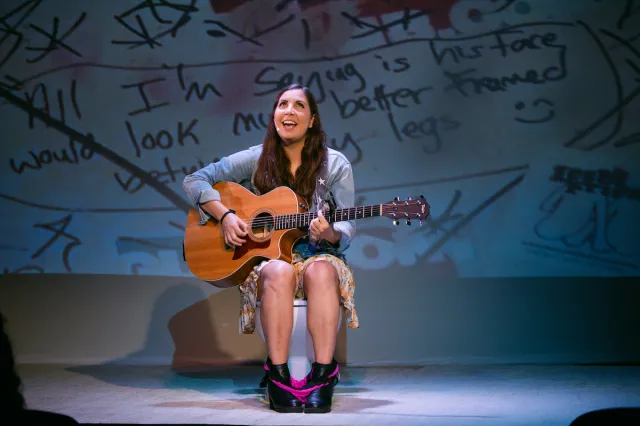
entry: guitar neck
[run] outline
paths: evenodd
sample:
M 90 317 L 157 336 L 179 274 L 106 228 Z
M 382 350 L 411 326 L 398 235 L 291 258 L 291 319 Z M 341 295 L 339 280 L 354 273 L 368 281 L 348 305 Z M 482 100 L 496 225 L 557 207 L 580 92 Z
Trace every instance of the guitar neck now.
M 381 216 L 382 208 L 382 203 L 377 205 L 363 206 L 331 210 L 323 217 L 330 223 L 367 218 Z M 313 219 L 317 218 L 317 212 L 300 213 L 279 215 L 275 216 L 275 228 L 278 230 L 298 228 L 308 226 Z

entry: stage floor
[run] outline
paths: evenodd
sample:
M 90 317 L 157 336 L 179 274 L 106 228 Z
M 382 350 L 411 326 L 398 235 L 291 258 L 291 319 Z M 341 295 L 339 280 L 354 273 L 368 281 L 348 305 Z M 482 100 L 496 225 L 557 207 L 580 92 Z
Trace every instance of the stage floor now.
M 333 412 L 328 414 L 279 414 L 270 410 L 264 399 L 264 390 L 258 387 L 262 372 L 261 366 L 214 368 L 177 372 L 166 366 L 127 366 L 106 364 L 94 366 L 22 365 L 18 369 L 23 381 L 23 392 L 30 408 L 67 414 L 82 423 L 294 424 L 314 424 L 371 425 L 399 423 L 405 425 L 452 425 L 505 426 L 568 425 L 580 415 L 595 410 L 614 407 L 640 407 L 640 366 L 431 366 L 416 368 L 367 368 L 341 367 L 341 381 L 336 388 Z

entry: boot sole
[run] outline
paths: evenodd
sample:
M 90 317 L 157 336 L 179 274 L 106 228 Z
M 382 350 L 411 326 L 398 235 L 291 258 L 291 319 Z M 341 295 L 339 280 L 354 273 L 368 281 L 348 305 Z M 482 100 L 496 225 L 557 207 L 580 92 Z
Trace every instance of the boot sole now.
M 304 413 L 309 414 L 318 414 L 327 413 L 331 412 L 331 407 L 305 407 L 304 409 Z
M 271 409 L 279 413 L 303 413 L 304 411 L 303 407 L 285 407 L 281 408 L 273 408 Z
M 279 413 L 303 413 L 304 409 L 304 407 L 303 406 L 295 407 L 276 407 L 270 397 L 269 400 L 270 409 Z

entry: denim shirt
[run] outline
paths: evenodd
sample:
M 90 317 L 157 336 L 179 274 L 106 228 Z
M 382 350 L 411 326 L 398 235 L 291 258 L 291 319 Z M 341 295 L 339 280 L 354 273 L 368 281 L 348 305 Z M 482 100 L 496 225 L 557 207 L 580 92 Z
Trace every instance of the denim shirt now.
M 200 223 L 204 224 L 212 217 L 201 208 L 200 204 L 215 200 L 220 201 L 220 193 L 211 187 L 219 182 L 236 182 L 257 195 L 253 179 L 259 157 L 262 151 L 262 145 L 257 145 L 225 157 L 185 177 L 183 184 L 183 188 L 192 205 L 199 211 L 201 219 Z M 333 208 L 354 208 L 355 200 L 354 181 L 351 164 L 343 154 L 328 147 L 328 174 L 325 201 Z M 344 259 L 344 252 L 349 246 L 355 234 L 355 220 L 331 223 L 334 229 L 341 232 L 341 236 L 338 246 L 333 246 L 325 242 L 321 243 L 318 247 L 308 244 L 308 239 L 299 240 L 293 250 L 305 258 L 321 253 L 329 253 Z M 318 211 L 315 201 L 311 201 L 310 211 Z

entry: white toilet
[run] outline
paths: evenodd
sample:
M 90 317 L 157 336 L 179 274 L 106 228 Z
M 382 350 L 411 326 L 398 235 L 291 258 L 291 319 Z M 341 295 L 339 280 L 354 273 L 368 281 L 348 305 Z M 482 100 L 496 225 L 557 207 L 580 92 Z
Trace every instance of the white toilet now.
M 307 328 L 307 301 L 303 299 L 294 299 L 293 306 L 293 327 L 289 347 L 289 357 L 288 364 L 291 376 L 297 380 L 302 380 L 309 372 L 311 368 L 311 364 L 315 361 L 313 342 Z M 263 341 L 265 341 L 260 316 L 260 301 L 257 301 L 256 312 L 256 329 Z M 338 330 L 341 325 L 343 310 L 341 305 L 339 311 Z

